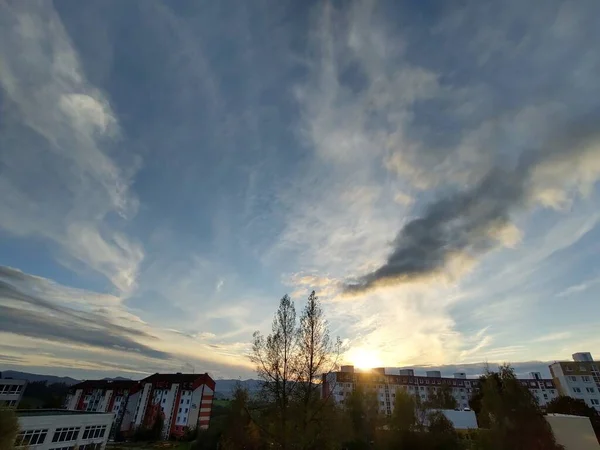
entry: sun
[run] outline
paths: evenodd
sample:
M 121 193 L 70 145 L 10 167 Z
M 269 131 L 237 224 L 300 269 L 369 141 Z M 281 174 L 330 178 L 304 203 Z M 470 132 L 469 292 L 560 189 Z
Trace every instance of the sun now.
M 356 348 L 358 349 L 351 350 L 348 355 L 348 358 L 352 363 L 355 367 L 362 369 L 370 369 L 382 366 L 382 362 L 375 351 L 369 349 L 363 348 Z

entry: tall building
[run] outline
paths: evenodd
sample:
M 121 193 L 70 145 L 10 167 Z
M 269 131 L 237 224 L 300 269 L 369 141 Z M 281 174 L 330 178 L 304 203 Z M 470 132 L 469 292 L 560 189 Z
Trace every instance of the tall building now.
M 178 436 L 183 435 L 187 429 L 194 428 L 206 429 L 209 425 L 215 386 L 214 380 L 207 374 L 160 374 L 156 373 L 140 381 L 114 381 L 106 380 L 88 381 L 72 386 L 66 402 L 67 409 L 84 411 L 113 412 L 115 416 L 112 434 L 118 430 L 127 435 L 142 425 L 151 426 L 159 413 L 164 419 L 163 437 L 167 438 L 171 435 Z
M 478 379 L 467 379 L 466 374 L 462 372 L 456 372 L 452 378 L 442 377 L 440 371 L 430 371 L 424 376 L 415 375 L 413 369 L 386 369 L 382 368 L 374 369 L 368 372 L 356 372 L 353 366 L 342 366 L 340 371 L 323 375 L 323 390 L 322 395 L 331 397 L 337 404 L 343 404 L 355 388 L 360 385 L 366 390 L 375 391 L 380 405 L 380 413 L 391 414 L 394 408 L 396 390 L 402 390 L 414 396 L 419 396 L 422 401 L 426 401 L 439 389 L 449 387 L 460 409 L 468 409 L 470 396 L 478 390 L 480 383 Z M 529 389 L 542 407 L 559 395 L 552 379 L 543 379 L 536 373 L 529 379 L 520 379 L 521 384 Z
M 0 407 L 7 407 L 16 408 L 18 405 L 24 393 L 27 384 L 27 380 L 8 379 L 2 378 L 0 373 Z
M 587 352 L 577 353 L 572 355 L 573 361 L 559 361 L 555 362 L 549 366 L 551 374 L 560 394 L 583 400 L 590 406 L 600 412 L 600 377 L 599 364 L 593 360 L 591 354 Z

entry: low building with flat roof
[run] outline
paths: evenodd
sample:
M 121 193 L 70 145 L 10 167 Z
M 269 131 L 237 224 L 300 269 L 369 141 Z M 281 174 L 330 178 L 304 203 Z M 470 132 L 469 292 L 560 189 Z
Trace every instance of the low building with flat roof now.
M 113 413 L 105 413 L 74 411 L 55 409 L 36 409 L 34 410 L 16 410 L 19 426 L 19 432 L 14 445 L 16 449 L 25 448 L 29 450 L 87 450 L 105 450 L 113 418 Z
M 27 384 L 27 380 L 22 380 L 7 378 L 0 378 L 0 407 L 9 407 L 16 408 L 21 400 Z

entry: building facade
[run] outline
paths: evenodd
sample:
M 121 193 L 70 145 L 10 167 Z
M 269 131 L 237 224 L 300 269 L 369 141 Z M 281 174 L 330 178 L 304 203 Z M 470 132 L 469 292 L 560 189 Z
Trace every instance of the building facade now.
M 39 410 L 17 410 L 19 425 L 19 431 L 15 443 L 15 449 L 40 450 L 92 450 L 105 450 L 113 417 L 113 413 L 102 413 L 59 410 Z
M 555 362 L 549 366 L 551 374 L 560 394 L 583 400 L 587 405 L 600 411 L 600 373 L 599 368 L 600 364 L 594 361 L 590 353 L 586 352 L 572 354 L 573 361 L 563 361 Z
M 0 407 L 11 407 L 16 408 L 21 400 L 25 390 L 28 381 L 23 380 L 9 379 L 0 378 Z
M 466 374 L 461 372 L 455 373 L 452 378 L 442 377 L 440 371 L 430 371 L 424 376 L 415 375 L 413 369 L 375 369 L 368 372 L 355 372 L 353 366 L 342 366 L 341 371 L 327 374 L 323 376 L 323 390 L 322 395 L 331 397 L 337 404 L 343 404 L 355 388 L 360 385 L 363 389 L 375 392 L 379 402 L 379 412 L 385 414 L 392 414 L 394 407 L 396 390 L 402 390 L 420 398 L 421 401 L 427 401 L 437 390 L 449 387 L 457 403 L 459 409 L 468 409 L 471 396 L 479 389 L 480 383 L 478 379 L 467 379 Z M 552 379 L 535 378 L 532 373 L 532 378 L 518 380 L 529 389 L 542 407 L 559 395 Z
M 150 427 L 159 415 L 163 417 L 163 437 L 181 436 L 189 429 L 195 428 L 206 429 L 209 425 L 215 386 L 214 380 L 207 374 L 177 374 L 154 374 L 140 381 L 86 381 L 72 387 L 66 403 L 67 409 L 73 410 L 107 412 L 113 412 L 115 417 L 112 435 L 118 430 L 127 435 L 142 426 Z

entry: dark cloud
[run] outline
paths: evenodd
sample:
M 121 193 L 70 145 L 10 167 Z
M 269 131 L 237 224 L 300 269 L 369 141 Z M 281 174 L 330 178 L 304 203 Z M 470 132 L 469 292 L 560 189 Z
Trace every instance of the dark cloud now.
M 131 352 L 157 359 L 169 359 L 171 355 L 154 349 L 133 339 L 156 340 L 154 336 L 144 331 L 112 323 L 107 316 L 111 312 L 106 310 L 106 316 L 96 312 L 79 311 L 53 303 L 50 299 L 43 298 L 44 284 L 47 281 L 4 266 L 0 266 L 0 301 L 4 299 L 16 303 L 17 307 L 0 305 L 0 331 L 4 331 L 32 337 L 89 346 L 112 349 L 124 352 Z M 33 290 L 37 291 L 35 295 L 28 292 Z
M 124 335 L 120 335 L 103 328 L 94 328 L 73 321 L 65 317 L 58 317 L 46 314 L 15 308 L 0 305 L 0 330 L 11 333 L 47 340 L 65 342 L 71 344 L 97 347 L 135 353 L 152 358 L 167 359 L 171 356 L 167 353 L 155 350 Z
M 472 258 L 483 255 L 498 244 L 493 232 L 509 224 L 512 214 L 526 204 L 535 189 L 533 177 L 534 171 L 543 165 L 579 158 L 599 136 L 597 132 L 590 132 L 590 127 L 578 127 L 541 151 L 524 152 L 513 168 L 499 165 L 491 170 L 475 185 L 461 192 L 444 197 L 428 206 L 422 216 L 409 222 L 401 229 L 393 243 L 393 250 L 384 264 L 374 271 L 361 277 L 357 283 L 345 285 L 345 291 L 349 294 L 366 291 L 378 285 L 397 284 L 433 275 L 444 270 L 451 257 L 462 256 Z

